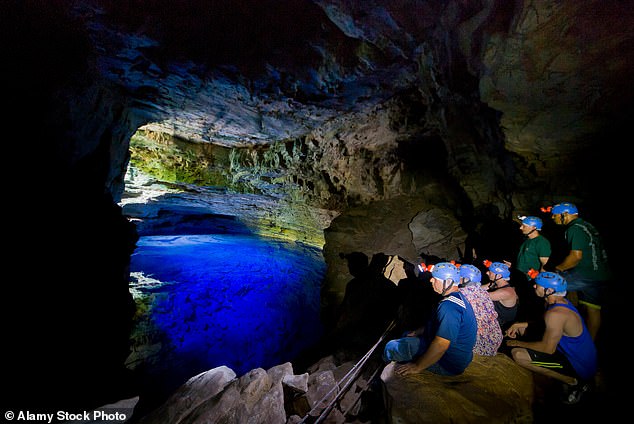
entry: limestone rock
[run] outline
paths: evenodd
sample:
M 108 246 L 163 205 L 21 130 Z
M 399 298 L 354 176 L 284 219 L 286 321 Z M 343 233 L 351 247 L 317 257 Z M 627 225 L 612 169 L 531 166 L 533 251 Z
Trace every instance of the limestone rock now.
M 434 423 L 532 423 L 533 380 L 531 372 L 516 365 L 510 357 L 499 353 L 496 357 L 475 356 L 473 362 L 462 375 L 449 377 L 437 375 L 427 371 L 420 374 L 403 377 L 397 376 L 393 373 L 394 363 L 388 364 L 383 371 L 381 377 L 387 390 L 388 404 L 388 413 L 394 423 L 405 424 Z
M 128 422 L 132 416 L 135 407 L 139 401 L 139 397 L 136 396 L 128 399 L 123 399 L 113 403 L 102 406 L 90 412 L 88 415 L 94 419 L 81 421 L 81 424 L 97 424 L 113 419 L 121 423 Z M 122 419 L 119 417 L 126 417 Z
M 467 236 L 461 227 L 460 222 L 447 210 L 438 208 L 434 208 L 426 211 L 422 211 L 413 218 L 409 225 L 409 228 L 412 234 L 412 241 L 419 252 L 423 251 L 443 258 L 455 258 L 457 255 L 457 247 L 463 245 Z
M 197 406 L 218 394 L 232 381 L 236 378 L 235 372 L 226 366 L 221 366 L 201 373 L 191 378 L 182 386 L 160 407 L 148 415 L 141 419 L 140 423 L 144 424 L 159 423 L 178 423 Z
M 305 393 L 308 389 L 308 373 L 305 373 L 301 375 L 291 375 L 287 376 L 281 381 L 284 385 L 292 389 L 301 393 Z

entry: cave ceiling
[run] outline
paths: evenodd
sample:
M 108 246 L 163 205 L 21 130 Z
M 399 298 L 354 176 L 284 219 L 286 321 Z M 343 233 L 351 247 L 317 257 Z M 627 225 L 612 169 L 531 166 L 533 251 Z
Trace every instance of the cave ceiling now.
M 62 139 L 53 154 L 70 162 L 102 154 L 101 165 L 110 168 L 103 180 L 116 199 L 123 186 L 130 136 L 140 127 L 200 145 L 258 149 L 280 143 L 268 157 L 247 157 L 232 173 L 246 176 L 259 192 L 282 193 L 325 211 L 316 225 L 320 230 L 328 227 L 331 217 L 350 206 L 365 206 L 374 201 L 388 202 L 375 207 L 382 220 L 389 205 L 408 205 L 397 226 L 416 221 L 413 217 L 428 206 L 416 203 L 422 198 L 431 199 L 433 206 L 465 216 L 464 203 L 473 208 L 493 204 L 507 216 L 510 209 L 533 210 L 543 202 L 587 197 L 602 188 L 595 183 L 622 176 L 625 157 L 609 147 L 614 139 L 619 145 L 632 113 L 633 86 L 629 80 L 634 62 L 634 21 L 632 1 L 512 1 L 502 0 L 462 1 L 246 0 L 242 1 L 88 0 L 68 2 L 14 2 L 4 15 L 8 36 L 2 38 L 17 58 L 13 78 L 27 80 L 32 96 L 18 83 L 8 88 L 17 92 L 14 111 L 29 110 L 28 117 L 48 114 L 49 127 L 39 129 L 48 144 L 52 136 Z M 53 168 L 50 152 L 41 148 L 41 166 Z M 51 95 L 47 102 L 39 101 L 44 91 Z
M 177 2 L 156 0 L 119 2 L 100 1 L 82 2 L 74 9 L 83 21 L 87 19 L 101 75 L 123 89 L 130 98 L 141 121 L 188 140 L 231 146 L 268 143 L 303 136 L 336 117 L 370 109 L 407 90 L 419 90 L 429 103 L 474 98 L 499 113 L 508 149 L 530 157 L 579 148 L 578 143 L 618 118 L 631 108 L 632 86 L 627 79 L 634 60 L 631 1 L 350 1 L 324 0 Z
M 155 0 L 5 0 L 0 2 L 0 78 L 3 83 L 3 199 L 12 223 L 8 245 L 8 289 L 14 308 L 7 308 L 9 355 L 11 396 L 63 408 L 67 401 L 98 393 L 129 352 L 126 334 L 130 320 L 129 263 L 141 226 L 133 226 L 118 205 L 130 156 L 130 139 L 142 127 L 203 149 L 244 149 L 244 160 L 233 163 L 227 178 L 241 178 L 269 196 L 266 203 L 246 189 L 238 196 L 216 197 L 195 213 L 208 222 L 236 223 L 243 207 L 252 213 L 240 225 L 253 223 L 322 246 L 328 270 L 322 293 L 325 306 L 338 306 L 350 275 L 340 253 L 352 252 L 397 254 L 414 262 L 422 252 L 452 259 L 465 237 L 478 206 L 489 216 L 535 211 L 546 202 L 578 199 L 598 206 L 613 240 L 622 242 L 621 220 L 616 219 L 614 188 L 627 190 L 631 179 L 628 148 L 634 93 L 634 0 L 237 0 L 195 1 Z M 59 390 L 61 381 L 76 381 L 73 391 Z M 176 221 L 170 214 L 180 203 L 162 216 L 169 225 Z M 295 204 L 280 204 L 284 195 Z

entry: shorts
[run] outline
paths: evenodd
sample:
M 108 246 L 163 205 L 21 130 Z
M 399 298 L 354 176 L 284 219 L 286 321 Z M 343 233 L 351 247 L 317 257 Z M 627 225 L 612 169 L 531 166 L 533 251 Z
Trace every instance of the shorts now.
M 383 359 L 386 361 L 394 361 L 400 363 L 412 362 L 416 358 L 422 355 L 426 349 L 422 339 L 418 337 L 403 337 L 403 338 L 392 340 L 387 343 L 384 349 Z M 456 375 L 444 369 L 439 363 L 436 363 L 425 369 L 436 374 L 449 376 Z
M 383 357 L 385 361 L 407 362 L 411 362 L 415 357 L 419 356 L 419 352 L 421 345 L 421 339 L 418 337 L 404 337 L 399 339 L 391 340 L 386 344 Z
M 582 276 L 579 272 L 573 269 L 562 272 L 561 274 L 565 279 L 567 283 L 567 291 L 573 291 L 578 293 L 579 303 L 601 310 L 601 306 L 604 302 L 604 294 L 607 283 L 607 281 L 603 281 L 591 280 Z
M 557 350 L 552 354 L 537 351 L 527 348 L 525 348 L 532 360 L 531 364 L 539 367 L 551 369 L 556 372 L 571 377 L 578 378 L 578 375 L 564 354 Z

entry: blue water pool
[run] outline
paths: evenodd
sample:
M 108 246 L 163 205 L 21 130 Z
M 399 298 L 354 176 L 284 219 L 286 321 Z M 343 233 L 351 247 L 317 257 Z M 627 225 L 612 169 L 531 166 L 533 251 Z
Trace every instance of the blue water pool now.
M 142 236 L 131 259 L 131 290 L 137 303 L 137 319 L 133 337 L 132 366 L 171 375 L 174 381 L 180 381 L 210 368 L 226 365 L 240 375 L 256 367 L 265 368 L 291 360 L 318 340 L 322 331 L 319 315 L 321 282 L 325 272 L 325 264 L 320 250 L 302 245 L 250 236 L 220 235 Z

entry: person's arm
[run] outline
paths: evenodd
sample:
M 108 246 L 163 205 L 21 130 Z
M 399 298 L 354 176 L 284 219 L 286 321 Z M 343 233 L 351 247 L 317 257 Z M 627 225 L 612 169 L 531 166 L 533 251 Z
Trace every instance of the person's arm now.
M 498 289 L 498 290 L 490 292 L 488 292 L 489 296 L 490 296 L 491 300 L 495 301 L 499 301 L 504 297 L 503 294 L 503 289 Z
M 539 257 L 540 264 L 541 264 L 540 268 L 540 272 L 546 271 L 545 270 L 544 266 L 548 263 L 549 257 Z
M 504 287 L 488 293 L 490 297 L 493 301 L 507 302 L 507 303 L 513 299 L 515 295 L 514 289 L 510 286 Z
M 552 254 L 552 248 L 550 243 L 548 239 L 540 235 L 539 240 L 537 247 L 537 254 L 540 263 L 540 267 L 539 271 L 542 272 L 546 271 L 546 266 Z
M 419 357 L 413 362 L 395 365 L 395 373 L 401 375 L 406 375 L 415 373 L 419 373 L 440 360 L 440 359 L 448 349 L 450 345 L 450 341 L 441 337 L 436 336 L 432 341 L 427 349 L 422 356 Z
M 547 312 L 544 318 L 546 327 L 542 339 L 538 341 L 507 340 L 506 345 L 510 347 L 519 347 L 528 348 L 533 350 L 550 354 L 554 353 L 563 334 L 563 330 L 566 318 L 566 314 L 562 311 L 552 310 Z
M 511 325 L 506 331 L 505 336 L 515 339 L 518 335 L 524 335 L 526 329 L 529 325 L 529 323 L 527 322 L 516 322 Z
M 581 261 L 582 257 L 582 250 L 570 250 L 569 253 L 559 265 L 555 266 L 555 270 L 560 271 L 565 271 L 574 268 Z

